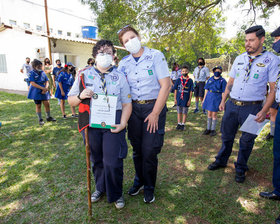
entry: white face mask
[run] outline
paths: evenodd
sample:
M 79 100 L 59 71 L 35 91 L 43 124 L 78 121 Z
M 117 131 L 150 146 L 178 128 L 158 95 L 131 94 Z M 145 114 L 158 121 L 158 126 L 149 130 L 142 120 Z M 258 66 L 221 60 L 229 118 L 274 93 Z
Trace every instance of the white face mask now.
M 108 68 L 112 63 L 113 59 L 112 55 L 106 54 L 97 54 L 96 59 L 96 61 L 97 65 L 103 68 Z
M 139 39 L 137 38 L 139 37 L 134 37 L 134 38 L 129 40 L 128 42 L 124 44 L 125 48 L 132 54 L 135 54 L 139 52 L 141 48 L 141 44 Z

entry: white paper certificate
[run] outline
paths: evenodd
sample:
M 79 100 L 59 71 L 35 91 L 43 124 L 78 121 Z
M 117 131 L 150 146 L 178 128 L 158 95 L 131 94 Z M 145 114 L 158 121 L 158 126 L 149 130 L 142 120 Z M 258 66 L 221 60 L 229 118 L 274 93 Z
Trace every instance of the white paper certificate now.
M 113 128 L 110 126 L 115 124 L 116 112 L 117 100 L 117 96 L 111 95 L 107 95 L 107 97 L 103 94 L 94 94 L 91 100 L 90 111 L 90 116 L 89 123 L 90 127 L 97 128 L 104 128 L 108 129 Z
M 260 123 L 256 121 L 255 122 L 256 117 L 255 115 L 249 114 L 249 115 L 243 124 L 240 128 L 240 132 L 241 131 L 249 133 L 256 135 L 257 135 L 261 132 L 265 125 L 269 120 L 267 120 L 267 119 Z

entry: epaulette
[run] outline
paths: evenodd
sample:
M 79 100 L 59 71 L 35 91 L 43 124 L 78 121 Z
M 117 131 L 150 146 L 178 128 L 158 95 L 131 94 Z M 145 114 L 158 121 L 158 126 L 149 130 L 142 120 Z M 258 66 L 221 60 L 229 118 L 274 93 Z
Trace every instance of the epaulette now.
M 80 73 L 82 72 L 92 67 L 93 66 L 88 66 L 78 71 L 78 75 L 82 74 Z

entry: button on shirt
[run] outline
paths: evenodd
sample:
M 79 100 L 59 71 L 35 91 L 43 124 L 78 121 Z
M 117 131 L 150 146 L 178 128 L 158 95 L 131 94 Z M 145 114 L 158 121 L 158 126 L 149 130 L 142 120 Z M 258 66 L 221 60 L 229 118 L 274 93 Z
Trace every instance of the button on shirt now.
M 208 77 L 210 77 L 209 69 L 207 67 L 203 66 L 202 68 L 198 67 L 195 68 L 193 73 L 194 79 L 197 82 L 204 82 L 206 81 Z M 199 71 L 200 69 L 200 73 Z
M 140 59 L 136 62 L 132 55 L 127 56 L 123 58 L 119 64 L 118 70 L 122 72 L 126 75 L 131 91 L 131 95 L 133 100 L 147 100 L 156 99 L 160 90 L 159 80 L 170 76 L 168 66 L 164 56 L 160 51 L 154 49 L 150 49 L 144 46 L 144 51 Z
M 109 95 L 113 95 L 118 96 L 117 103 L 117 110 L 121 110 L 122 108 L 122 104 L 131 103 L 130 87 L 129 86 L 125 77 L 122 73 L 118 71 L 117 71 L 115 67 L 110 73 L 106 74 L 105 73 L 106 86 L 108 94 Z M 104 94 L 104 92 L 102 86 L 102 82 L 99 74 L 95 69 L 94 67 L 91 67 L 81 72 L 84 73 L 84 81 L 87 89 L 91 89 L 93 92 L 98 94 L 100 93 Z M 74 96 L 78 95 L 80 91 L 79 92 L 80 75 L 75 81 L 68 95 L 69 96 Z
M 236 58 L 234 62 L 231 70 L 229 74 L 230 77 L 234 78 L 234 81 L 232 89 L 230 93 L 230 97 L 237 100 L 244 101 L 259 101 L 264 100 L 267 90 L 267 82 L 275 82 L 277 78 L 277 73 L 278 75 L 280 61 L 277 56 L 270 52 L 266 51 L 260 56 L 256 58 L 253 62 L 251 67 L 251 71 L 249 75 L 249 78 L 246 82 L 246 69 L 249 63 L 249 58 L 247 52 L 240 55 Z

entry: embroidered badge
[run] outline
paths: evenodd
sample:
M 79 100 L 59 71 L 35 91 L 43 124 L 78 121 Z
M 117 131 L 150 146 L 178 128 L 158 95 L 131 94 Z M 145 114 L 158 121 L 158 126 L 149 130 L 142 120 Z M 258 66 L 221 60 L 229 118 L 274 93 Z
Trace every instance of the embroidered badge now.
M 131 98 L 131 94 L 128 94 L 127 97 L 130 98 Z
M 94 80 L 95 78 L 95 76 L 89 75 L 88 78 Z
M 94 93 L 96 94 L 93 94 L 93 99 L 97 99 L 98 98 L 98 94 Z
M 255 64 L 259 67 L 265 67 L 265 64 L 261 63 L 260 63 Z
M 111 80 L 114 81 L 114 82 L 119 80 L 119 76 L 115 74 L 116 75 L 111 76 Z
M 152 70 L 148 70 L 148 74 L 151 75 L 153 75 L 153 71 Z
M 238 65 L 243 65 L 244 63 L 243 62 L 239 62 Z
M 90 83 L 86 83 L 86 86 L 92 86 L 94 85 Z
M 237 72 L 236 77 L 239 77 L 241 75 L 238 73 Z
M 102 122 L 101 125 L 102 127 L 106 127 L 106 123 L 104 122 Z
M 257 74 L 254 74 L 253 78 L 258 79 L 259 75 L 260 74 L 255 73 Z
M 116 85 L 116 82 L 114 81 L 112 81 L 112 85 Z

